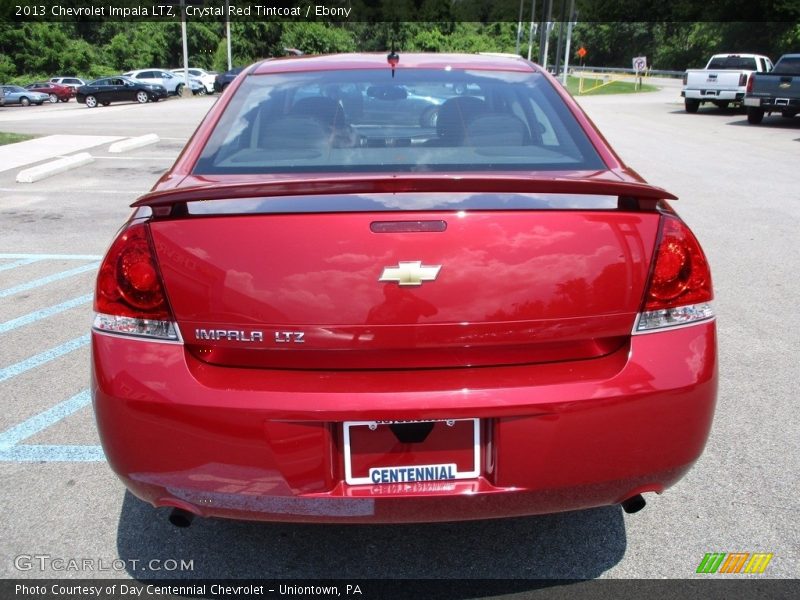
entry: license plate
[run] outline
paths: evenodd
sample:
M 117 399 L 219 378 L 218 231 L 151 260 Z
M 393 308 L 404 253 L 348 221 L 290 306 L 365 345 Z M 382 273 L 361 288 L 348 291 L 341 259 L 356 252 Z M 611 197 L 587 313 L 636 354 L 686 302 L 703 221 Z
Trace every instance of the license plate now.
M 350 485 L 368 485 L 468 479 L 475 479 L 480 473 L 480 420 L 476 418 L 429 421 L 353 421 L 343 423 L 345 482 Z
M 744 105 L 747 106 L 752 106 L 757 107 L 761 105 L 761 99 L 759 98 L 748 98 L 747 96 L 744 100 Z

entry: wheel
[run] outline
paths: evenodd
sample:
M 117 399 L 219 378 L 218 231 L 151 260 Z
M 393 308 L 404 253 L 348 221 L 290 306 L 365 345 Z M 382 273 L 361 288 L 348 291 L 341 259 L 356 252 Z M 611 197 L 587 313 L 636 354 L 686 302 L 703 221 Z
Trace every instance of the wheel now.
M 109 106 L 111 102 L 109 101 L 103 101 L 102 104 L 104 106 Z
M 199 90 L 197 91 L 197 95 L 203 96 L 207 95 L 207 91 L 205 86 L 201 86 Z
M 85 99 L 85 103 L 88 108 L 94 108 L 97 106 L 98 102 L 95 96 L 91 95 L 87 95 Z
M 136 97 L 136 101 L 141 104 L 146 103 L 149 101 L 148 95 L 145 91 L 141 90 L 137 92 Z
M 224 93 L 227 88 L 229 84 L 230 83 L 227 83 L 223 84 L 221 89 L 221 93 Z
M 750 124 L 758 124 L 762 122 L 765 112 L 763 108 L 755 107 L 747 107 L 747 119 Z
M 69 100 L 70 98 L 68 97 L 66 98 L 61 98 L 60 101 L 65 103 L 70 101 Z
M 787 110 L 788 111 L 782 111 L 780 115 L 784 118 L 790 119 L 795 117 L 797 113 L 796 112 Z
M 723 110 L 727 109 L 729 105 L 729 101 L 714 101 L 715 106 Z
M 700 105 L 700 100 L 690 99 L 686 98 L 685 101 L 685 111 L 688 113 L 697 113 Z
M 161 99 L 157 97 L 153 97 L 151 101 L 154 102 L 154 103 L 159 101 Z
M 428 107 L 422 114 L 420 118 L 420 126 L 427 128 L 435 128 L 437 123 L 438 117 L 438 107 Z
M 20 100 L 20 104 L 25 107 L 29 106 L 30 104 L 30 100 L 26 97 L 22 97 Z
M 178 84 L 177 88 L 176 86 L 175 92 L 176 96 L 182 96 L 182 92 L 184 87 L 184 84 Z
M 49 95 L 49 99 L 50 103 L 56 103 L 58 102 L 58 98 L 56 94 L 54 93 L 50 93 Z

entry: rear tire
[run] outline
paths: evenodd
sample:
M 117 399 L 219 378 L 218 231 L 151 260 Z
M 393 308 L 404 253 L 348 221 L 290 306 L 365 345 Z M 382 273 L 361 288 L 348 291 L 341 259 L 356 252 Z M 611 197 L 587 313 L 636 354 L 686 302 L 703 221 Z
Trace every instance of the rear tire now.
M 88 95 L 85 99 L 85 103 L 88 108 L 95 108 L 98 104 L 96 97 L 92 95 Z
M 71 98 L 61 98 L 60 101 L 65 103 L 70 101 L 68 100 Z
M 103 104 L 101 105 L 105 106 L 109 106 L 110 105 L 110 101 L 105 101 L 101 103 Z
M 685 111 L 688 113 L 697 113 L 700 105 L 700 100 L 690 99 L 686 98 L 685 101 Z
M 747 117 L 748 123 L 753 124 L 760 124 L 762 121 L 765 113 L 764 109 L 756 107 L 747 107 Z
M 30 105 L 30 100 L 26 97 L 22 97 L 20 100 L 20 102 L 21 106 L 26 107 Z
M 175 95 L 179 97 L 182 96 L 183 88 L 184 88 L 184 84 L 178 84 L 178 85 L 175 90 Z
M 148 94 L 144 91 L 138 91 L 136 95 L 136 101 L 141 104 L 147 103 L 149 99 Z
M 58 98 L 56 94 L 54 93 L 50 93 L 49 96 L 49 102 L 54 104 L 58 102 Z
M 438 107 L 430 107 L 425 110 L 420 118 L 420 126 L 427 128 L 435 128 L 437 124 L 438 118 Z

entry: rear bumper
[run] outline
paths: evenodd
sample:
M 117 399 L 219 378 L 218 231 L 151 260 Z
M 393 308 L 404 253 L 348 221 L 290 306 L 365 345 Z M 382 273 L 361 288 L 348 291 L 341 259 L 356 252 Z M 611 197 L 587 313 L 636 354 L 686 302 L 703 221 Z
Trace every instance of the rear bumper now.
M 760 107 L 767 111 L 782 111 L 787 110 L 800 111 L 800 98 L 786 97 L 769 97 L 747 96 L 744 102 L 746 106 L 756 107 Z
M 745 95 L 743 91 L 731 90 L 716 90 L 694 89 L 688 89 L 681 92 L 682 96 L 688 99 L 698 100 L 703 102 L 726 101 L 732 101 L 741 102 Z
M 702 452 L 713 418 L 717 384 L 715 324 L 710 322 L 685 328 L 633 337 L 629 346 L 601 359 L 528 366 L 425 370 L 405 372 L 303 372 L 211 367 L 194 359 L 180 345 L 152 343 L 93 333 L 93 396 L 99 432 L 109 463 L 135 495 L 157 506 L 176 506 L 204 516 L 283 521 L 358 522 L 416 522 L 471 519 L 547 513 L 614 504 L 643 491 L 662 491 L 680 479 Z M 481 417 L 483 425 L 481 476 L 476 480 L 352 486 L 344 485 L 341 421 L 461 418 Z

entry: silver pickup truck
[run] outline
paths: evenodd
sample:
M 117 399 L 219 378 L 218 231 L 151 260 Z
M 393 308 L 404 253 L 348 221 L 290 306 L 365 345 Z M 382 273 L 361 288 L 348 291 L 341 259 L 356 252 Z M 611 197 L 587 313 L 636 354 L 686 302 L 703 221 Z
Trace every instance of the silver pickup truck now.
M 753 54 L 718 54 L 711 57 L 705 69 L 691 69 L 686 71 L 683 78 L 683 88 L 680 95 L 684 98 L 686 112 L 693 113 L 697 112 L 702 103 L 711 102 L 719 108 L 727 108 L 730 103 L 740 103 L 744 100 L 746 86 L 749 78 L 753 73 L 761 73 L 769 71 L 773 65 L 767 56 Z
M 785 54 L 777 62 L 771 72 L 752 76 L 748 82 L 744 103 L 747 108 L 748 123 L 759 124 L 763 119 L 765 113 L 779 112 L 784 118 L 792 118 L 800 112 L 800 54 Z

